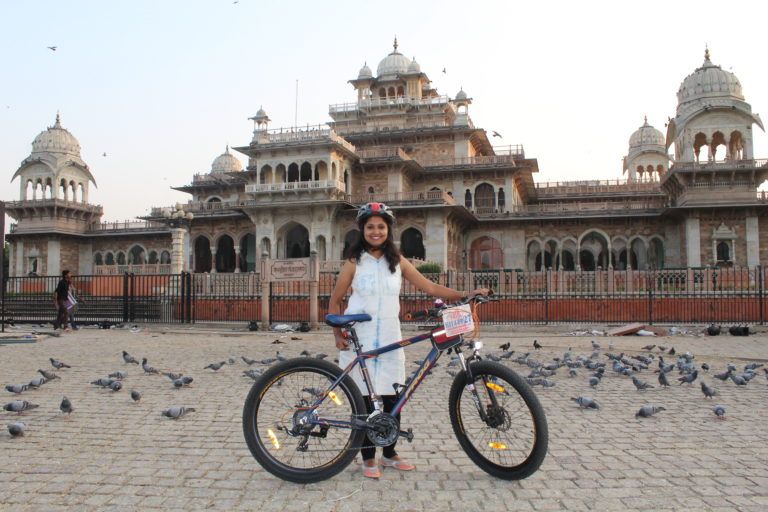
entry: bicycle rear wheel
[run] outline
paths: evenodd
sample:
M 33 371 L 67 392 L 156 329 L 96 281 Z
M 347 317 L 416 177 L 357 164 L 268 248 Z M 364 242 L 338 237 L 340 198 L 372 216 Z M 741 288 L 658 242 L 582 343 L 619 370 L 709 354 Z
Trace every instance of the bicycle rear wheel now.
M 488 361 L 471 362 L 472 383 L 469 381 L 467 372 L 462 371 L 455 377 L 449 394 L 450 417 L 454 432 L 461 446 L 473 462 L 486 472 L 501 479 L 516 480 L 525 478 L 537 471 L 545 458 L 548 442 L 548 429 L 544 411 L 536 396 L 526 382 L 512 370 L 500 364 Z M 474 399 L 474 394 L 468 387 L 473 384 L 486 417 L 481 417 Z
M 268 471 L 282 479 L 298 483 L 311 483 L 331 478 L 349 465 L 361 447 L 365 434 L 364 430 L 315 425 L 301 426 L 300 422 L 306 415 L 306 409 L 317 400 L 342 373 L 339 367 L 328 362 L 306 358 L 297 358 L 280 363 L 269 369 L 252 387 L 246 399 L 243 412 L 243 428 L 246 442 L 254 458 Z M 316 418 L 346 422 L 367 415 L 365 404 L 358 388 L 350 378 L 346 377 L 324 400 L 316 410 Z

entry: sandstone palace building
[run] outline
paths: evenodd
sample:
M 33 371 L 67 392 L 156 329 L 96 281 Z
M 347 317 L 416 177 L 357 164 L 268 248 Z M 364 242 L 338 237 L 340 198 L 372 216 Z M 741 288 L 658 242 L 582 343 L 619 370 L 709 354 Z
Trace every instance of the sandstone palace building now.
M 58 119 L 34 139 L 31 151 L 12 176 L 19 185 L 19 199 L 7 202 L 7 212 L 15 221 L 10 232 L 10 276 L 55 275 L 66 267 L 79 274 L 152 273 L 243 273 L 258 270 L 260 258 L 304 258 L 315 250 L 325 270 L 337 269 L 345 247 L 355 236 L 354 207 L 368 201 L 383 201 L 396 210 L 395 237 L 406 257 L 437 263 L 444 269 L 613 270 L 719 266 L 753 267 L 768 262 L 768 203 L 757 187 L 768 177 L 768 165 L 753 154 L 754 132 L 764 126 L 747 101 L 738 78 L 711 61 L 708 50 L 701 65 L 684 78 L 679 89 L 677 110 L 663 134 L 646 121 L 630 136 L 622 174 L 609 181 L 588 180 L 551 183 L 541 178 L 537 160 L 520 146 L 494 147 L 488 134 L 470 118 L 472 96 L 462 89 L 452 96 L 437 91 L 417 61 L 401 54 L 396 43 L 374 70 L 364 65 L 350 82 L 354 90 L 352 102 L 330 105 L 327 125 L 273 128 L 265 109 L 257 110 L 251 139 L 215 158 L 208 172 L 193 175 L 190 183 L 175 188 L 191 195 L 188 203 L 152 209 L 152 214 L 136 222 L 102 223 L 103 208 L 89 200 L 99 172 L 81 159 L 79 142 Z

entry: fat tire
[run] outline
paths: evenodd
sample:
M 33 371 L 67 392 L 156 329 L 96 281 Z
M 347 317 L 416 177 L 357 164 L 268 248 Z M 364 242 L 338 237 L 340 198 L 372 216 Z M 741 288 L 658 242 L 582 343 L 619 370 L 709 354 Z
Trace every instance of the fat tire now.
M 515 467 L 507 467 L 499 465 L 489 460 L 477 450 L 462 429 L 459 408 L 461 393 L 466 392 L 467 378 L 467 372 L 462 370 L 454 379 L 449 396 L 450 418 L 454 432 L 459 443 L 470 459 L 481 469 L 495 477 L 506 480 L 518 480 L 526 478 L 536 472 L 541 465 L 546 455 L 548 444 L 548 427 L 544 410 L 532 389 L 517 373 L 501 364 L 489 361 L 471 362 L 470 369 L 474 377 L 481 375 L 491 375 L 502 379 L 511 384 L 526 404 L 532 416 L 535 429 L 533 448 L 525 461 Z
M 362 445 L 366 433 L 362 430 L 354 430 L 350 431 L 352 448 L 342 452 L 344 447 L 340 447 L 340 454 L 336 459 L 321 467 L 308 469 L 290 467 L 273 459 L 263 445 L 256 433 L 256 420 L 262 395 L 273 382 L 285 374 L 305 370 L 326 375 L 334 381 L 343 373 L 339 367 L 329 362 L 304 357 L 291 359 L 274 365 L 268 370 L 253 384 L 244 404 L 243 413 L 243 431 L 248 448 L 258 463 L 269 472 L 281 479 L 297 483 L 313 483 L 329 479 L 345 469 L 354 459 Z M 353 405 L 353 414 L 365 414 L 367 410 L 362 396 L 357 386 L 348 375 L 337 386 L 346 389 Z

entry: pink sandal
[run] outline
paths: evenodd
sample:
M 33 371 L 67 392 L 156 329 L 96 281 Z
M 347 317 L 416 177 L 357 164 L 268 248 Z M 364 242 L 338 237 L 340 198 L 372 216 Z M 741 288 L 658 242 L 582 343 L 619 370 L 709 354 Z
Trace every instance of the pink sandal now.
M 407 462 L 401 459 L 390 459 L 386 457 L 381 457 L 381 463 L 382 467 L 391 467 L 400 471 L 411 471 L 416 469 L 414 465 Z
M 377 465 L 371 466 L 367 466 L 363 461 L 362 468 L 363 472 L 363 476 L 368 478 L 377 479 L 381 477 L 381 471 Z

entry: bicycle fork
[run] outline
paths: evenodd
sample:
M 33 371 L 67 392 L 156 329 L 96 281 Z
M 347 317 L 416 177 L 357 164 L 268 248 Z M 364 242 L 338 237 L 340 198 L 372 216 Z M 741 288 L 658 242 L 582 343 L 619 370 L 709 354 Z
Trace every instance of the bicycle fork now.
M 456 351 L 461 365 L 465 372 L 467 377 L 467 383 L 465 387 L 469 391 L 473 402 L 483 422 L 488 423 L 488 416 L 480 398 L 478 390 L 474 383 L 475 379 L 471 371 L 471 366 L 468 361 L 460 351 Z M 495 394 L 491 389 L 486 390 L 491 402 L 494 407 L 498 405 Z M 480 359 L 477 348 L 475 348 L 472 355 L 468 360 L 476 359 Z M 487 386 L 488 384 L 485 377 L 483 377 L 483 385 Z

